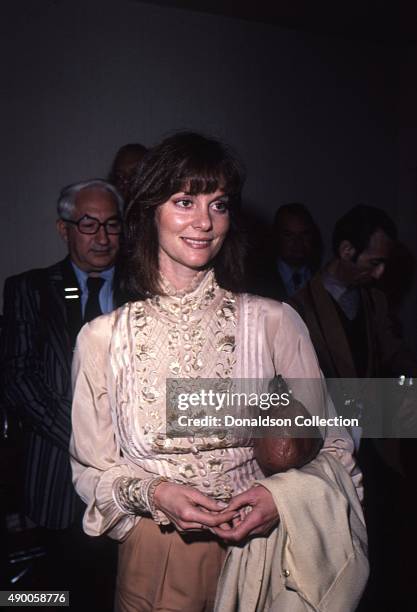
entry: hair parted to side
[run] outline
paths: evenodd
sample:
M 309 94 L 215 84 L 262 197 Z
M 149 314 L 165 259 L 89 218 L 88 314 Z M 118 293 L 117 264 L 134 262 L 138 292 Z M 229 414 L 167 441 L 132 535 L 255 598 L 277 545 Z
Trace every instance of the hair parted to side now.
M 392 240 L 397 240 L 397 229 L 394 222 L 386 212 L 376 207 L 362 204 L 355 206 L 337 221 L 333 230 L 332 243 L 333 251 L 335 256 L 339 257 L 339 247 L 343 240 L 349 241 L 355 249 L 355 259 L 368 247 L 371 236 L 379 229 L 383 231 Z
M 73 220 L 73 216 L 75 208 L 76 195 L 84 189 L 97 189 L 110 192 L 112 194 L 117 205 L 118 211 L 121 216 L 123 208 L 123 198 L 115 187 L 108 182 L 101 179 L 90 179 L 88 180 L 71 184 L 63 188 L 60 193 L 57 204 L 57 209 L 58 217 L 65 220 Z
M 235 291 L 241 290 L 245 244 L 244 236 L 240 226 L 239 210 L 244 177 L 243 166 L 230 149 L 219 141 L 193 132 L 181 132 L 166 138 L 163 142 L 149 150 L 138 167 L 136 176 L 132 187 L 132 195 L 125 217 L 125 257 L 126 261 L 125 284 L 127 290 L 133 299 L 161 293 L 159 282 L 159 258 L 158 237 L 155 215 L 157 207 L 166 202 L 174 193 L 185 191 L 192 195 L 212 193 L 221 188 L 229 197 L 229 206 L 230 228 L 220 252 L 213 261 L 213 265 L 217 281 L 222 287 Z

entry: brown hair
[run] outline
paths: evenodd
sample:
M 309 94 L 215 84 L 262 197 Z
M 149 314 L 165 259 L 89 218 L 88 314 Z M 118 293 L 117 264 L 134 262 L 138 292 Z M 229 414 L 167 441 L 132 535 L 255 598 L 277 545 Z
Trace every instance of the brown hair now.
M 336 257 L 339 257 L 339 249 L 340 245 L 343 240 L 348 240 L 355 249 L 354 262 L 359 256 L 368 247 L 372 235 L 379 229 L 383 231 L 394 242 L 397 238 L 397 230 L 395 224 L 389 215 L 383 210 L 373 206 L 361 204 L 353 207 L 343 216 L 336 223 L 333 231 L 332 240 L 333 252 Z
M 139 166 L 132 188 L 132 197 L 126 212 L 126 225 L 125 242 L 126 264 L 125 286 L 131 297 L 135 299 L 150 295 L 160 294 L 158 258 L 159 254 L 157 229 L 155 221 L 156 208 L 164 203 L 175 193 L 185 190 L 192 195 L 212 193 L 221 188 L 229 197 L 230 228 L 220 251 L 213 262 L 217 282 L 223 287 L 235 291 L 240 291 L 243 278 L 243 265 L 245 246 L 238 211 L 240 204 L 244 175 L 243 167 L 227 146 L 216 140 L 191 132 L 181 132 L 167 138 L 160 144 L 149 150 Z

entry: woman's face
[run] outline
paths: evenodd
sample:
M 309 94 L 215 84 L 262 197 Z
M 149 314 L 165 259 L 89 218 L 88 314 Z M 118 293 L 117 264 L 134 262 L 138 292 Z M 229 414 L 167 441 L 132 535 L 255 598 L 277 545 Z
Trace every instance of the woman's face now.
M 188 280 L 200 269 L 208 264 L 219 253 L 229 228 L 228 198 L 221 189 L 211 194 L 191 195 L 185 192 L 179 192 L 174 194 L 156 210 L 156 221 L 159 243 L 159 268 L 163 275 L 178 288 L 185 286 Z

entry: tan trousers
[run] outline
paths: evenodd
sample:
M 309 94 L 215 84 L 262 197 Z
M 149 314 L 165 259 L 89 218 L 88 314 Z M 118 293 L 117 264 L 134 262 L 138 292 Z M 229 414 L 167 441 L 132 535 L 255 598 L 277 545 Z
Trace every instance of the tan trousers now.
M 142 518 L 127 539 L 119 545 L 119 554 L 116 599 L 116 612 L 210 612 L 213 608 L 218 577 L 225 557 L 226 549 L 210 532 L 194 532 L 186 534 L 180 534 L 174 529 L 170 527 L 159 528 L 152 519 Z

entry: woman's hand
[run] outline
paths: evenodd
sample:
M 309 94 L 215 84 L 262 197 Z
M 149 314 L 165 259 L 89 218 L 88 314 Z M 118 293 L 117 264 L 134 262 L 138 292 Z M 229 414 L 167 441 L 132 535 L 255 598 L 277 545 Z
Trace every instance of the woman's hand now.
M 226 508 L 219 516 L 225 523 L 229 522 L 229 513 L 232 512 L 234 516 L 231 527 L 227 527 L 223 525 L 213 528 L 212 531 L 219 537 L 230 542 L 239 542 L 255 535 L 266 535 L 279 523 L 279 514 L 272 496 L 270 492 L 263 486 L 254 486 L 233 498 Z
M 196 489 L 187 486 L 169 482 L 160 482 L 155 489 L 153 500 L 155 507 L 163 512 L 179 531 L 215 528 L 226 522 L 231 521 L 236 513 L 234 510 L 228 510 L 225 503 L 216 501 L 208 497 Z

